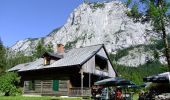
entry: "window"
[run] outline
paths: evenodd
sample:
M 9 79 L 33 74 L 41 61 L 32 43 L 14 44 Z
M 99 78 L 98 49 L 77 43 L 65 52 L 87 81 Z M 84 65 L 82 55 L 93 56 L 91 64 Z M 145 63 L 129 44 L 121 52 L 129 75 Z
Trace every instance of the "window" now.
M 50 65 L 50 58 L 46 57 L 44 57 L 44 65 Z
M 29 90 L 35 90 L 35 81 L 33 80 L 31 81 L 29 81 L 28 86 Z
M 95 63 L 96 69 L 101 70 L 107 71 L 108 69 L 108 65 L 107 60 L 109 60 L 104 57 L 99 55 L 96 55 L 95 58 Z

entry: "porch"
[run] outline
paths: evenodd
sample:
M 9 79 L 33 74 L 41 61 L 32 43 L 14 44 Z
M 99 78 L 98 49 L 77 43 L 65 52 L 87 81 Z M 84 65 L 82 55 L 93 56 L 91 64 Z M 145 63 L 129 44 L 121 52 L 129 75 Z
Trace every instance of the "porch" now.
M 91 87 L 94 83 L 96 81 L 100 78 L 102 77 L 94 74 L 92 74 L 86 73 L 82 71 L 82 70 L 77 67 L 68 67 L 64 68 L 58 69 L 60 68 L 55 69 L 39 70 L 32 71 L 20 72 L 19 74 L 25 77 L 21 77 L 22 80 L 24 84 L 23 85 L 23 92 L 24 94 L 33 95 L 46 95 L 51 96 L 49 95 L 58 96 L 70 96 L 74 97 L 85 96 L 91 96 Z M 59 85 L 59 90 L 54 92 L 52 82 L 48 82 L 44 80 L 57 80 L 68 81 L 64 83 L 66 84 Z M 34 89 L 30 90 L 27 81 L 31 81 L 32 80 L 39 80 L 39 82 L 36 82 Z
M 30 81 L 26 81 L 24 82 L 23 93 L 25 95 L 35 95 L 50 96 L 64 96 L 77 97 L 86 96 L 90 97 L 91 95 L 91 88 L 87 87 L 82 88 L 80 87 L 71 87 L 73 88 L 68 87 L 68 81 L 63 81 L 63 80 L 59 82 L 59 86 L 61 86 L 57 89 L 59 90 L 54 90 L 53 84 L 51 80 L 45 80 L 47 81 L 42 80 L 44 81 L 35 81 L 34 89 L 31 89 L 31 86 L 29 84 Z

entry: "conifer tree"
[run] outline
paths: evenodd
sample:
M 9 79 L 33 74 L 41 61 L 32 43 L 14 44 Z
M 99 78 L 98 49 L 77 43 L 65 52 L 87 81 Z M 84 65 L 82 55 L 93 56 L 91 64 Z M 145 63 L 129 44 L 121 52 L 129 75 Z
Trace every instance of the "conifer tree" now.
M 46 51 L 44 46 L 43 45 L 44 43 L 42 39 L 38 42 L 38 43 L 33 54 L 34 57 L 36 58 L 40 58 L 42 54 Z
M 140 4 L 138 5 L 143 6 L 143 10 L 141 6 L 141 9 L 140 13 L 141 13 L 146 17 L 144 18 L 150 19 L 151 23 L 151 26 L 152 24 L 154 30 L 162 36 L 163 43 L 164 47 L 164 52 L 167 62 L 169 70 L 170 72 L 170 51 L 168 41 L 168 35 L 166 30 L 168 23 L 169 25 L 169 20 L 168 16 L 170 15 L 169 12 L 170 6 L 170 2 L 167 1 L 169 0 L 140 0 Z M 130 2 L 133 3 L 137 1 L 135 1 Z
M 6 62 L 6 50 L 0 37 L 0 73 L 5 70 Z
M 44 41 L 41 39 L 38 43 L 36 47 L 34 52 L 33 53 L 34 58 L 40 58 L 42 55 L 43 54 L 46 52 L 53 52 L 52 45 L 52 43 L 47 44 L 49 45 L 44 46 Z

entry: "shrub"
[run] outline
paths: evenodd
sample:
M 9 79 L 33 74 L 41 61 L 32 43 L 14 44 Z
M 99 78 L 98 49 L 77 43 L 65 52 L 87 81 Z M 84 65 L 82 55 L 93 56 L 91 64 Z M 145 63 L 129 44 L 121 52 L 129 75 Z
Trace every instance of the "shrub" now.
M 21 93 L 21 90 L 19 88 L 20 78 L 17 73 L 12 72 L 8 72 L 3 74 L 0 76 L 0 92 L 4 93 L 5 96 L 16 95 Z

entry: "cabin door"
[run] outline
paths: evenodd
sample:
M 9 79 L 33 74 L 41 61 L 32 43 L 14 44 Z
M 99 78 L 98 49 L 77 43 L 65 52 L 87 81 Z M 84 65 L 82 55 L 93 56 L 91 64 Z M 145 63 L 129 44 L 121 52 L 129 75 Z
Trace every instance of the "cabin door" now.
M 59 89 L 59 80 L 53 80 L 53 91 L 58 91 Z

